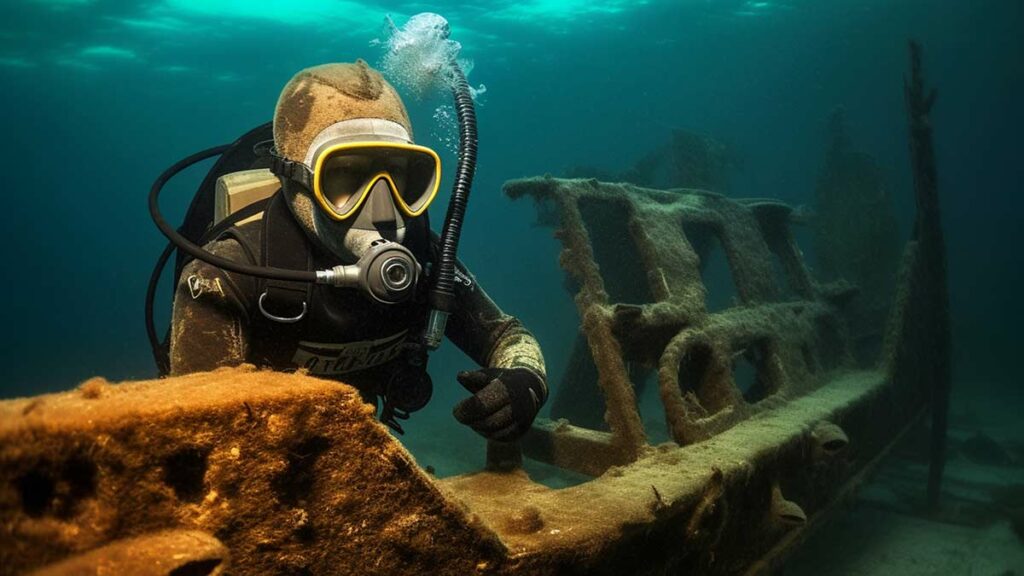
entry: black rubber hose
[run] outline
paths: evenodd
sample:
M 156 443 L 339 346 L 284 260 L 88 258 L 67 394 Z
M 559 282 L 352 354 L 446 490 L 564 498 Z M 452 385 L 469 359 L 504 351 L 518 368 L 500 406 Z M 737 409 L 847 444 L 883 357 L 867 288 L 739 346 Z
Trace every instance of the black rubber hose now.
M 147 288 L 145 304 L 145 323 L 147 334 L 160 375 L 169 374 L 170 362 L 155 328 L 154 311 L 155 297 L 161 275 L 176 246 L 172 243 L 168 243 L 158 260 L 151 275 Z
M 149 208 L 152 219 L 161 232 L 178 248 L 193 257 L 225 270 L 241 274 L 276 280 L 315 283 L 317 278 L 315 271 L 295 270 L 257 266 L 234 261 L 212 254 L 183 236 L 164 219 L 159 209 L 159 195 L 164 185 L 178 173 L 192 165 L 206 159 L 223 153 L 231 145 L 223 145 L 198 152 L 176 163 L 163 172 L 154 183 L 149 194 Z
M 474 105 L 469 86 L 464 74 L 458 64 L 453 63 L 452 72 L 455 81 L 453 91 L 459 128 L 459 152 L 454 184 L 440 239 L 440 252 L 437 265 L 438 269 L 436 280 L 430 292 L 430 303 L 435 309 L 450 313 L 453 309 L 456 254 L 476 166 L 477 146 L 477 125 Z
M 166 375 L 170 369 L 170 363 L 166 348 L 157 334 L 155 325 L 154 312 L 155 297 L 162 274 L 169 260 L 176 248 L 175 243 L 169 242 L 160 256 L 151 274 L 147 288 L 145 303 L 145 324 L 148 338 L 153 351 L 154 358 L 161 375 Z M 269 203 L 269 198 L 253 203 L 239 210 L 212 227 L 204 235 L 200 242 L 204 242 L 208 239 L 215 239 L 231 227 L 236 225 L 241 221 L 258 214 L 266 209 Z

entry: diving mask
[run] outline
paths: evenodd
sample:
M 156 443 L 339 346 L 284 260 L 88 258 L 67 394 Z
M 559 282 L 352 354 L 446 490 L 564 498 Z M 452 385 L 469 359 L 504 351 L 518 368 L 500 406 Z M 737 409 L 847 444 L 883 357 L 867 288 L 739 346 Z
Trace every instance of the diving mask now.
M 424 213 L 437 194 L 441 177 L 440 157 L 432 150 L 422 146 L 399 142 L 375 141 L 329 143 L 314 152 L 312 170 L 304 163 L 294 162 L 275 155 L 274 172 L 303 184 L 310 190 L 325 213 L 334 220 L 343 221 L 355 215 L 377 183 L 385 182 L 396 205 L 406 216 L 415 217 Z

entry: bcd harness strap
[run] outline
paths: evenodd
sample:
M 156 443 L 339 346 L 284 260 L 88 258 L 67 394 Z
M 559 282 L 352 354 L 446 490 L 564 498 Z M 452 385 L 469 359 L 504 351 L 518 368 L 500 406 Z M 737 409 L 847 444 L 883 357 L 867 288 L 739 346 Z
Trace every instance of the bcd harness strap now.
M 278 191 L 272 198 L 262 220 L 263 227 L 262 236 L 261 265 L 292 270 L 313 270 L 312 256 L 305 234 L 291 213 L 282 192 Z M 266 279 L 258 280 L 258 309 L 266 319 L 278 324 L 297 324 L 306 318 L 312 308 L 313 284 Z
M 157 284 L 168 261 L 173 254 L 176 248 L 173 243 L 169 243 L 156 264 L 148 286 L 145 313 L 146 326 L 156 363 L 161 377 L 170 374 L 170 325 L 162 340 L 156 337 L 153 315 L 153 303 Z M 251 251 L 242 237 L 230 233 L 239 222 L 265 211 L 269 203 L 269 198 L 250 204 L 242 208 L 207 230 L 199 239 L 198 244 L 204 245 L 224 235 L 233 235 L 249 256 L 250 263 L 256 264 Z M 183 260 L 186 265 L 191 260 Z

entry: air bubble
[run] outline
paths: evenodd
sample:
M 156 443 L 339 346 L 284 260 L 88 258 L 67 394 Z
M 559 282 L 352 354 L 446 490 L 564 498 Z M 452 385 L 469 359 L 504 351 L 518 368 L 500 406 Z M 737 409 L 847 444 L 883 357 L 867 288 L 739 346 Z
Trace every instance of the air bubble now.
M 458 136 L 458 124 L 456 112 L 452 105 L 442 105 L 437 107 L 433 114 L 434 124 L 434 129 L 432 132 L 433 139 L 443 147 L 454 155 L 458 154 L 459 143 Z
M 400 29 L 389 16 L 385 19 L 389 37 L 384 40 L 375 40 L 370 44 L 383 46 L 385 51 L 379 67 L 389 80 L 418 98 L 422 98 L 439 89 L 450 91 L 454 85 L 453 64 L 460 66 L 467 77 L 473 66 L 473 62 L 457 58 L 462 47 L 460 43 L 450 39 L 451 29 L 446 19 L 436 13 L 421 13 L 411 17 Z M 475 98 L 486 91 L 486 86 L 470 87 L 471 96 Z

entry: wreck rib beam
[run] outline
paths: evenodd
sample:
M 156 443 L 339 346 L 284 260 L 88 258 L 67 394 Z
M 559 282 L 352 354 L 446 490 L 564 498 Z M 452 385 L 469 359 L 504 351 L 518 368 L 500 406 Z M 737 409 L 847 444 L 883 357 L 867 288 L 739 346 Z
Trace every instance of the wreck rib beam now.
M 951 343 L 946 253 L 941 218 L 930 112 L 938 95 L 934 88 L 927 88 L 923 70 L 921 45 L 912 40 L 909 44 L 911 71 L 910 78 L 904 81 L 917 212 L 914 235 L 919 250 L 917 275 L 928 276 L 927 282 L 918 282 L 925 300 L 928 327 L 919 327 L 919 336 L 927 341 L 927 350 L 932 359 L 925 367 L 928 371 L 921 373 L 930 383 L 932 426 L 928 496 L 929 506 L 935 510 L 939 505 L 942 478 L 945 465 L 951 376 L 950 359 Z

